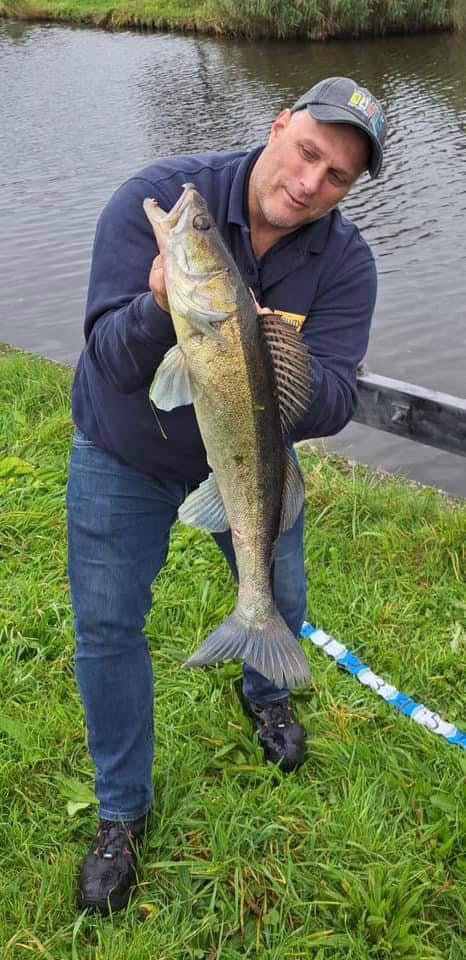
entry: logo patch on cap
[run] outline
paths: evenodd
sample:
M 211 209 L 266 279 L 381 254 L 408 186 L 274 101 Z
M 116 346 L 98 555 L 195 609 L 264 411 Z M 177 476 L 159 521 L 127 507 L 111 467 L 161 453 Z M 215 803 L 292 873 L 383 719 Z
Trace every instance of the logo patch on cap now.
M 360 90 L 354 90 L 350 99 L 347 105 L 355 107 L 370 117 L 376 109 L 376 107 L 370 95 Z
M 371 96 L 364 92 L 356 89 L 353 93 L 347 104 L 362 113 L 367 118 L 374 133 L 378 135 L 384 130 L 384 121 L 380 110 L 378 106 L 371 97 Z

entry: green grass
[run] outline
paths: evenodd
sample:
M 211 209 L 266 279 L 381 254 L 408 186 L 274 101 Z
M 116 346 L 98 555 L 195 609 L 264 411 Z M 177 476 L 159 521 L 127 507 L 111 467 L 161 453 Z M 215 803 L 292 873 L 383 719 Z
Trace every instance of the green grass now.
M 290 960 L 459 960 L 464 957 L 464 754 L 398 714 L 310 645 L 306 647 L 313 667 L 313 686 L 295 693 L 296 706 L 309 731 L 309 760 L 297 774 L 285 778 L 275 767 L 265 766 L 233 687 L 241 672 L 237 664 L 195 672 L 180 671 L 180 662 L 234 604 L 235 586 L 211 538 L 179 525 L 174 529 L 168 563 L 156 584 L 148 631 L 157 683 L 157 761 L 154 768 L 156 807 L 137 894 L 126 911 L 109 920 L 83 917 L 75 910 L 75 876 L 96 824 L 92 770 L 73 672 L 73 633 L 66 569 L 65 488 L 71 427 L 69 408 L 70 370 L 5 349 L 0 352 L 0 674 L 2 697 L 0 708 L 0 954 L 3 960 L 242 960 Z M 345 642 L 379 673 L 449 719 L 464 725 L 465 598 L 463 581 L 466 510 L 433 490 L 378 476 L 338 458 L 310 453 L 302 456 L 307 492 L 306 558 L 309 577 L 309 618 Z
M 377 35 L 394 32 L 400 33 L 439 29 L 463 28 L 466 21 L 466 0 L 372 0 L 371 4 L 363 0 L 262 0 L 0 0 L 0 14 L 25 19 L 47 19 L 87 23 L 110 28 L 170 29 L 190 32 L 194 31 L 227 36 L 322 39 L 366 35 Z

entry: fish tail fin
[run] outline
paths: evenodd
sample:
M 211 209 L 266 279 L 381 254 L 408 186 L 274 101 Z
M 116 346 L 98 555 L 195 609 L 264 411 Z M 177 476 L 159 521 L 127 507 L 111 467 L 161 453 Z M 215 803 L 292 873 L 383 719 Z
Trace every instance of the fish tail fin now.
M 280 688 L 286 685 L 290 688 L 306 684 L 310 678 L 310 669 L 309 664 L 299 643 L 289 629 L 277 609 L 269 619 L 259 626 L 252 626 L 245 623 L 236 609 L 204 642 L 183 666 L 187 668 L 197 667 L 233 659 L 241 659 Z

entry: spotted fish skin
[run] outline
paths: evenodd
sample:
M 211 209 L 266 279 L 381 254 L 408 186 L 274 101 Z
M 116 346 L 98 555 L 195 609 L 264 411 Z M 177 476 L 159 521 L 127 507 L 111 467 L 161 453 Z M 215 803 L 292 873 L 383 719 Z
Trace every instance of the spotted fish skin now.
M 259 317 L 254 303 L 202 197 L 189 183 L 173 208 L 167 214 L 151 199 L 143 202 L 164 258 L 166 288 L 178 344 L 168 352 L 157 371 L 149 394 L 156 407 L 167 410 L 192 401 L 212 474 L 187 499 L 178 512 L 181 521 L 216 533 L 230 528 L 240 581 L 235 611 L 204 642 L 184 666 L 192 667 L 239 658 L 281 687 L 305 684 L 311 675 L 302 648 L 281 617 L 273 598 L 272 571 L 274 548 L 280 533 L 293 525 L 303 505 L 304 487 L 300 470 L 286 447 L 284 433 L 305 409 L 310 389 L 310 367 L 307 351 L 294 330 L 274 316 Z

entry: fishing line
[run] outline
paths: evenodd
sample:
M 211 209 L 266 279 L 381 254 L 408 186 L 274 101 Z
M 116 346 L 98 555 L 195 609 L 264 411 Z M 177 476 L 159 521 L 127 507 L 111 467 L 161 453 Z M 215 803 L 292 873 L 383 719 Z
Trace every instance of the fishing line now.
M 400 692 L 381 677 L 377 675 L 353 653 L 331 636 L 305 620 L 301 629 L 300 636 L 305 639 L 309 639 L 314 645 L 322 650 L 336 661 L 337 665 L 343 668 L 357 678 L 361 684 L 367 686 L 383 698 L 385 702 L 430 731 L 431 733 L 442 736 L 452 745 L 457 745 L 466 751 L 466 734 L 460 730 L 453 724 L 444 720 L 436 713 L 415 701 L 409 696 Z

